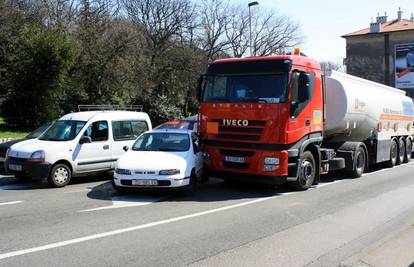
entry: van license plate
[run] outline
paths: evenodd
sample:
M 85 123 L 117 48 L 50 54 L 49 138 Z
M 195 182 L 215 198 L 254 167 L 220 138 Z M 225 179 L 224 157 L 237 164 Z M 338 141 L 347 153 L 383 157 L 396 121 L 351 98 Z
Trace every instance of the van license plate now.
M 236 157 L 226 156 L 225 159 L 225 161 L 229 162 L 238 163 L 243 163 L 245 162 L 245 158 L 243 157 Z
M 15 171 L 22 171 L 22 166 L 20 165 L 13 164 L 9 164 L 9 169 Z
M 136 180 L 132 180 L 132 185 L 137 186 L 156 186 L 158 185 L 158 181 L 156 180 L 149 180 L 143 179 L 140 179 Z

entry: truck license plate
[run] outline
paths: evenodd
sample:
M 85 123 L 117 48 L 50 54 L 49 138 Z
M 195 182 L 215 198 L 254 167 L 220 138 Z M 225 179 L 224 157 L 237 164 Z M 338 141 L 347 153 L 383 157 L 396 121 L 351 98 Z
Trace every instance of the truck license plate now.
M 136 179 L 138 180 L 132 180 L 132 185 L 137 186 L 156 186 L 158 185 L 158 181 L 156 180 Z
M 20 165 L 13 164 L 9 164 L 9 169 L 15 171 L 22 171 L 22 166 Z
M 226 156 L 225 159 L 225 161 L 229 162 L 238 163 L 243 163 L 245 162 L 245 158 L 243 157 L 236 157 Z

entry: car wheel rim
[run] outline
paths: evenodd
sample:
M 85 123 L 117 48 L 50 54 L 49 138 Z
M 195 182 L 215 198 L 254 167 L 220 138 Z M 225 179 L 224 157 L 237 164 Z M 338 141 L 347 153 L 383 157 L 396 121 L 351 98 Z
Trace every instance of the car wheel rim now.
M 56 169 L 54 173 L 54 181 L 58 184 L 60 185 L 66 183 L 68 179 L 69 175 L 68 169 L 61 167 L 57 169 Z

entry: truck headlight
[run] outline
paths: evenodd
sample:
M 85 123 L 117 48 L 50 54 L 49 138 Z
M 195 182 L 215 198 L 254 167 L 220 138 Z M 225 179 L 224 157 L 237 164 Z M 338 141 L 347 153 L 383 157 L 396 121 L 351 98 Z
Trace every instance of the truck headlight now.
M 28 162 L 37 163 L 43 163 L 45 160 L 45 152 L 42 150 L 37 151 L 33 152 L 28 160 Z
M 266 165 L 279 165 L 280 160 L 279 159 L 279 158 L 266 157 L 264 163 Z
M 122 175 L 131 175 L 131 171 L 127 169 L 116 168 L 115 171 L 115 173 Z
M 169 169 L 165 170 L 161 170 L 159 171 L 159 175 L 173 175 L 180 174 L 180 170 L 178 169 Z

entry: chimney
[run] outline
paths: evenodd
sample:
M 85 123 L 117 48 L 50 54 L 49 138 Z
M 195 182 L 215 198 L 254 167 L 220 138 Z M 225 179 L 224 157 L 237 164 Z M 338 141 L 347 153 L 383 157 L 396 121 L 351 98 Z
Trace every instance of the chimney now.
M 381 23 L 379 22 L 373 22 L 371 23 L 370 24 L 370 33 L 377 33 L 381 32 Z
M 400 6 L 399 8 L 398 15 L 398 19 L 396 20 L 401 21 L 402 20 L 403 10 L 402 12 Z
M 378 12 L 378 15 L 376 19 L 376 23 L 377 22 L 382 24 L 387 22 L 387 13 L 385 12 L 384 16 L 380 16 Z

